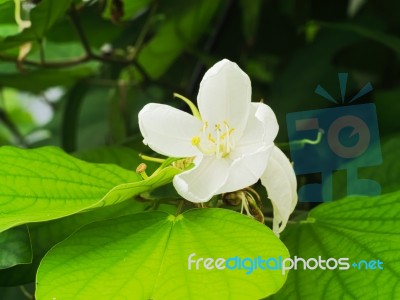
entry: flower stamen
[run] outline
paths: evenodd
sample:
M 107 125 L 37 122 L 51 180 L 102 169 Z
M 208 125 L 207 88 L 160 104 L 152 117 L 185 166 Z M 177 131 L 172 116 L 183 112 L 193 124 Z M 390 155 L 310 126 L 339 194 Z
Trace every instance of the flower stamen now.
M 232 135 L 235 129 L 230 127 L 227 121 L 223 121 L 222 123 L 216 123 L 210 131 L 209 125 L 206 120 L 200 130 L 200 135 L 192 138 L 192 145 L 196 146 L 201 152 L 207 155 L 214 155 L 218 158 L 227 158 L 234 147 Z

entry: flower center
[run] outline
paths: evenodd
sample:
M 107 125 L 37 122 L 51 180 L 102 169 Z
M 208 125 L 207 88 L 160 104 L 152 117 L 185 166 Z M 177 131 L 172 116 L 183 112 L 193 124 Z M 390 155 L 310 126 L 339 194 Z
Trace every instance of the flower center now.
M 207 155 L 216 155 L 217 158 L 226 158 L 233 149 L 234 147 L 234 141 L 232 135 L 234 128 L 231 128 L 226 120 L 221 123 L 218 123 L 213 126 L 209 126 L 208 122 L 204 122 L 199 135 L 192 138 L 192 144 L 198 148 L 201 152 Z

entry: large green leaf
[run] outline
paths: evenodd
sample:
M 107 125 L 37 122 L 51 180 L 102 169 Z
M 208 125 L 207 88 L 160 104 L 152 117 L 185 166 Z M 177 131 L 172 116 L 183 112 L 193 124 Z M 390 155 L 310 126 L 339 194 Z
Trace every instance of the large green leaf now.
M 194 209 L 176 217 L 162 212 L 144 213 L 96 223 L 86 226 L 52 249 L 45 257 L 38 270 L 36 299 L 43 299 L 174 299 L 258 299 L 276 292 L 285 282 L 286 276 L 282 275 L 280 270 L 271 271 L 258 269 L 247 275 L 245 270 L 213 269 L 208 271 L 203 267 L 188 269 L 188 255 L 195 253 L 194 259 L 202 258 L 257 257 L 288 257 L 287 249 L 279 239 L 267 227 L 247 217 L 228 210 L 216 209 Z
M 0 269 L 8 268 L 16 265 L 23 264 L 27 264 L 31 262 L 32 258 L 32 254 L 29 233 L 26 226 L 19 226 L 0 233 Z
M 42 0 L 32 9 L 31 14 L 31 26 L 20 33 L 16 35 L 6 37 L 3 41 L 0 41 L 0 50 L 4 50 L 10 48 L 16 47 L 26 42 L 30 41 L 39 40 L 43 38 L 47 30 L 50 29 L 59 18 L 64 15 L 70 4 L 72 0 L 59 0 L 55 1 L 51 0 Z
M 307 220 L 291 226 L 282 234 L 282 239 L 289 249 L 292 255 L 304 258 L 316 258 L 320 255 L 323 259 L 334 258 L 349 258 L 350 269 L 346 270 L 303 270 L 301 263 L 299 268 L 289 274 L 288 280 L 281 292 L 274 296 L 274 299 L 323 299 L 327 300 L 346 299 L 397 299 L 400 294 L 400 217 L 400 191 L 372 198 L 366 197 L 351 197 L 335 202 L 323 204 L 311 211 Z M 355 267 L 351 264 L 360 262 L 360 260 L 380 260 L 383 264 L 383 270 L 379 270 L 376 263 L 375 268 L 366 270 L 364 262 Z
M 53 147 L 47 147 L 31 150 L 27 150 L 4 146 L 0 150 L 0 209 L 1 213 L 0 224 L 0 232 L 20 224 L 50 220 L 63 217 L 97 207 L 116 204 L 128 199 L 133 196 L 168 183 L 172 180 L 173 176 L 180 172 L 178 168 L 170 167 L 165 168 L 156 175 L 144 180 L 137 174 L 114 165 L 98 164 L 90 164 L 79 160 Z

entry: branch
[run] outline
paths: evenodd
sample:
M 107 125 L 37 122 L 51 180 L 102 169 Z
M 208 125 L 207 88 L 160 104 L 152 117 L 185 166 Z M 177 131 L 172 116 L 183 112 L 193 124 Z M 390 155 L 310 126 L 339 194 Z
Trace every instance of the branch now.
M 144 84 L 151 83 L 166 87 L 173 90 L 178 90 L 173 85 L 151 78 L 143 67 L 137 60 L 137 55 L 141 48 L 145 37 L 147 35 L 150 25 L 151 20 L 156 10 L 157 5 L 153 5 L 150 15 L 140 36 L 136 42 L 135 48 L 137 48 L 134 55 L 130 57 L 121 57 L 104 54 L 98 54 L 94 53 L 90 45 L 90 43 L 79 19 L 78 11 L 73 6 L 68 12 L 76 31 L 85 53 L 83 56 L 63 61 L 44 61 L 42 58 L 41 61 L 28 60 L 24 60 L 19 63 L 36 67 L 47 68 L 59 68 L 75 66 L 90 61 L 98 61 L 103 63 L 120 64 L 124 66 L 133 65 L 143 79 Z M 0 54 L 0 60 L 18 63 L 18 59 L 19 58 Z
M 69 13 L 68 13 L 73 23 L 78 34 L 80 40 L 85 51 L 87 55 L 87 56 L 91 57 L 93 55 L 90 44 L 85 34 L 78 15 L 77 16 L 77 12 L 73 6 L 69 11 Z
M 47 68 L 59 68 L 75 66 L 85 62 L 90 61 L 90 57 L 86 55 L 84 56 L 73 59 L 62 61 L 52 61 L 54 62 L 48 61 L 44 62 L 29 60 L 24 59 L 21 63 L 32 66 Z M 0 60 L 18 63 L 18 59 L 17 57 L 13 57 L 0 54 Z

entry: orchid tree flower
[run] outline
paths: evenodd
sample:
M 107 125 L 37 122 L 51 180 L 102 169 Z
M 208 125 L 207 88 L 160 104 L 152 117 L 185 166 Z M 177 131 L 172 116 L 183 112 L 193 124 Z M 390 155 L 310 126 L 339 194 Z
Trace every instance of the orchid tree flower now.
M 206 72 L 201 82 L 197 99 L 198 109 L 186 99 L 192 110 L 193 115 L 164 104 L 149 103 L 139 113 L 139 126 L 145 142 L 152 150 L 163 155 L 172 157 L 193 158 L 194 167 L 175 176 L 173 180 L 173 184 L 178 193 L 186 200 L 196 203 L 209 201 L 214 195 L 237 191 L 255 184 L 259 179 L 266 188 L 274 209 L 273 231 L 278 234 L 283 230 L 297 202 L 296 179 L 291 163 L 281 150 L 273 144 L 279 128 L 275 114 L 269 106 L 263 103 L 251 103 L 251 83 L 249 77 L 233 62 L 225 59 L 218 62 Z

